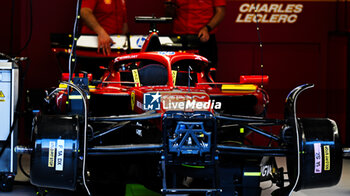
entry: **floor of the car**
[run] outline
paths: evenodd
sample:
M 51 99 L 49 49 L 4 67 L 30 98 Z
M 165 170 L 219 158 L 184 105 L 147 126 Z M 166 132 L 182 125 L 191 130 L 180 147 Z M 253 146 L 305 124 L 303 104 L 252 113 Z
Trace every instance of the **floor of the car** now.
M 295 192 L 291 195 L 296 196 L 307 196 L 311 195 L 324 196 L 334 195 L 339 196 L 348 196 L 350 193 L 350 159 L 343 159 L 343 167 L 342 176 L 338 185 L 332 187 L 326 188 L 321 188 L 304 190 L 297 192 Z M 23 175 L 23 174 L 18 167 L 18 173 L 16 176 L 16 181 L 13 188 L 13 192 L 0 192 L 0 196 L 32 196 L 36 195 L 36 190 L 34 186 L 30 185 L 28 178 Z M 59 190 L 49 189 L 47 196 L 75 196 L 78 194 L 73 192 L 63 190 Z M 271 186 L 271 182 L 263 182 L 260 186 L 264 189 L 262 192 L 262 196 L 268 196 L 277 188 L 275 185 Z M 29 173 L 30 159 L 29 155 L 23 155 L 23 166 L 26 172 Z M 137 189 L 138 193 L 142 193 L 143 190 L 146 196 L 148 196 L 150 192 L 139 188 L 143 186 L 132 186 L 130 191 L 134 191 Z M 285 158 L 277 158 L 277 162 L 279 166 L 285 165 Z

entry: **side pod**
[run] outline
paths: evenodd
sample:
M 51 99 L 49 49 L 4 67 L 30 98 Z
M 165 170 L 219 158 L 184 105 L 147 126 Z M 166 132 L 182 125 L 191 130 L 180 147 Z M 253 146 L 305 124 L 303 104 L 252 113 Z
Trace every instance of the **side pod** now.
M 303 189 L 323 187 L 336 185 L 340 180 L 342 168 L 342 152 L 341 143 L 339 137 L 337 125 L 333 120 L 324 118 L 308 118 L 298 119 L 296 113 L 296 101 L 301 92 L 313 87 L 313 84 L 304 84 L 293 89 L 286 98 L 285 113 L 286 126 L 283 128 L 282 137 L 290 152 L 287 158 L 287 167 L 289 180 L 290 184 L 286 187 L 279 189 L 274 192 L 274 195 L 285 196 L 290 195 L 293 191 L 297 191 Z

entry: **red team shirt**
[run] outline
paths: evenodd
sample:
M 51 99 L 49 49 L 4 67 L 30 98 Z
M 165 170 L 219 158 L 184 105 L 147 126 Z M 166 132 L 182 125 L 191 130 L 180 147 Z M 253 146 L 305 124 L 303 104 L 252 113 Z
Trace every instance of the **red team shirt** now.
M 178 34 L 198 34 L 199 30 L 208 24 L 208 23 L 214 15 L 215 11 L 215 7 L 226 6 L 226 0 L 173 0 L 176 4 L 177 8 L 176 9 L 176 17 L 174 21 L 173 29 L 173 33 Z M 217 31 L 215 27 L 210 33 L 214 33 Z
M 86 7 L 91 9 L 92 10 L 94 15 L 99 23 L 105 30 L 108 34 L 122 34 L 122 28 L 124 23 L 126 23 L 127 19 L 126 11 L 125 0 L 83 0 L 82 3 L 81 8 L 82 8 Z M 84 25 L 83 25 L 82 28 L 81 33 L 84 34 L 97 34 L 86 26 Z

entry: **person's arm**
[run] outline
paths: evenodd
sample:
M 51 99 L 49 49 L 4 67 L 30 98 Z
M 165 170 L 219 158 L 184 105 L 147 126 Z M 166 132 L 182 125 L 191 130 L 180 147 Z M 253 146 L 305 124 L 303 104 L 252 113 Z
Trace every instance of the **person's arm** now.
M 120 16 L 121 14 L 121 21 L 119 21 L 122 25 L 121 33 L 125 35 L 129 33 L 128 25 L 127 20 L 127 13 L 125 0 L 119 0 L 121 1 L 117 1 L 117 7 L 120 7 L 117 10 L 117 12 Z
M 87 27 L 94 31 L 98 36 L 98 48 L 97 50 L 99 53 L 100 49 L 101 49 L 104 55 L 109 55 L 111 52 L 111 44 L 114 44 L 113 40 L 112 40 L 108 34 L 104 29 L 98 22 L 94 15 L 93 16 L 93 11 L 89 8 L 85 8 L 85 7 L 81 9 L 81 14 L 80 14 Z
M 124 35 L 128 33 L 129 32 L 128 28 L 128 24 L 127 23 L 123 23 L 122 31 L 122 35 L 123 33 Z
M 215 13 L 214 15 L 207 25 L 205 26 L 199 31 L 198 36 L 202 42 L 206 42 L 209 40 L 210 34 L 209 34 L 211 30 L 218 26 L 223 19 L 224 19 L 225 13 L 225 7 L 223 6 L 218 6 L 220 7 L 215 7 Z

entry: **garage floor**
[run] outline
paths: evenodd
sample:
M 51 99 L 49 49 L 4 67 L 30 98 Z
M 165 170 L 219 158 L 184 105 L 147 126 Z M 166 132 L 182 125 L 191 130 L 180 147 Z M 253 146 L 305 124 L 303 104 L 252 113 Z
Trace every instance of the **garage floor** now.
M 339 184 L 335 186 L 329 188 L 325 188 L 305 190 L 293 193 L 293 196 L 315 196 L 313 195 L 322 196 L 327 196 L 331 195 L 338 196 L 350 196 L 350 159 L 344 159 L 343 164 L 343 170 L 341 179 Z M 18 168 L 18 173 L 16 177 L 16 182 L 13 188 L 13 191 L 8 193 L 0 192 L 1 196 L 36 196 L 36 189 L 28 183 L 28 179 L 22 173 Z M 70 196 L 77 195 L 72 192 L 59 190 L 48 190 L 47 196 Z M 273 186 L 270 189 L 271 183 L 269 182 L 265 182 L 260 185 L 264 189 L 262 193 L 262 196 L 267 196 L 271 194 L 271 192 L 277 187 Z M 24 156 L 23 160 L 23 164 L 26 171 L 28 171 L 29 165 L 29 157 Z M 277 162 L 280 164 L 284 164 L 284 160 L 282 159 Z M 145 196 L 149 196 L 149 194 L 145 194 Z

